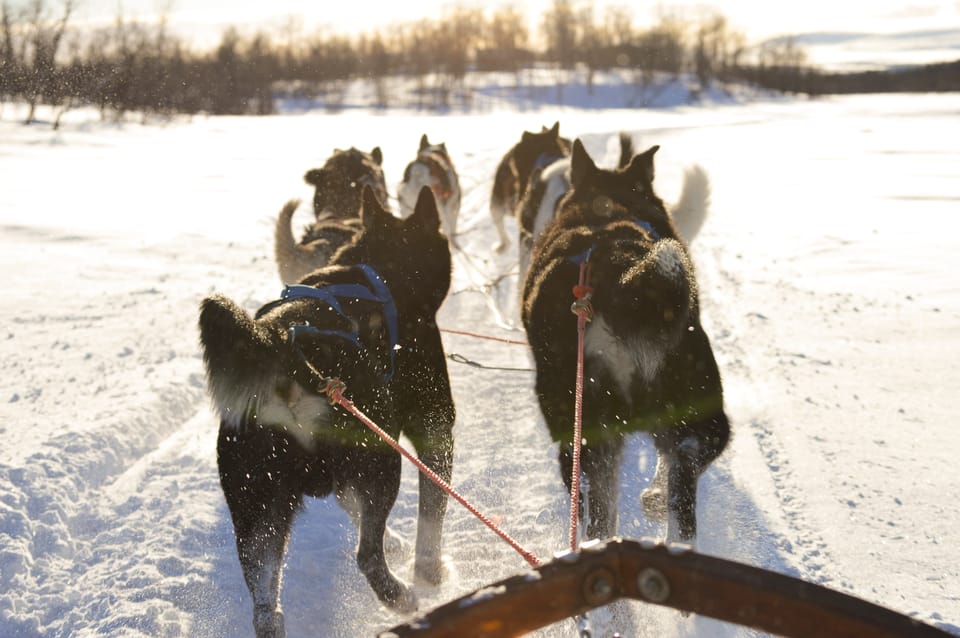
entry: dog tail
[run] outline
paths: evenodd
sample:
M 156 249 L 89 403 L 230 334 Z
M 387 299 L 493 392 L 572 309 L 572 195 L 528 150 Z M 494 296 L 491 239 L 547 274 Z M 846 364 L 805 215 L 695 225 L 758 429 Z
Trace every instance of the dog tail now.
M 309 247 L 299 244 L 294 237 L 292 230 L 292 218 L 300 203 L 300 200 L 290 200 L 284 206 L 278 216 L 275 228 L 275 258 L 281 281 L 285 284 L 295 283 L 307 274 L 316 268 L 325 265 L 324 255 L 317 255 Z
M 208 386 L 214 402 L 224 419 L 235 420 L 243 417 L 249 402 L 249 397 L 262 394 L 265 388 L 252 386 L 265 385 L 255 380 L 265 378 L 270 371 L 264 370 L 266 362 L 274 360 L 273 347 L 268 333 L 262 328 L 241 308 L 225 296 L 216 295 L 205 299 L 201 302 L 199 322 L 201 348 L 206 369 Z
M 635 154 L 632 138 L 626 132 L 621 132 L 619 135 L 620 147 L 620 154 L 617 167 L 621 169 L 627 167 Z
M 691 243 L 704 223 L 707 216 L 710 202 L 710 185 L 708 176 L 705 170 L 699 165 L 693 165 L 686 170 L 680 195 L 672 210 L 672 216 L 680 235 L 687 244 Z

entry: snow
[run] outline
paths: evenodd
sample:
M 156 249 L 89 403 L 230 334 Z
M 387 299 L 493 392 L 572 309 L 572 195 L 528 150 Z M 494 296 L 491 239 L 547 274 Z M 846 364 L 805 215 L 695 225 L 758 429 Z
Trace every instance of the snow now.
M 0 636 L 250 636 L 251 602 L 239 569 L 229 516 L 218 484 L 214 450 L 217 424 L 206 393 L 196 331 L 199 301 L 211 292 L 225 293 L 252 312 L 282 289 L 272 258 L 272 220 L 288 197 L 312 197 L 301 175 L 338 147 L 383 148 L 387 183 L 393 188 L 424 133 L 448 146 L 465 189 L 452 291 L 440 313 L 441 326 L 516 339 L 516 244 L 496 255 L 487 202 L 496 162 L 522 132 L 560 121 L 562 134 L 580 137 L 601 167 L 615 164 L 620 130 L 631 132 L 639 149 L 657 143 L 657 187 L 666 201 L 675 201 L 685 168 L 699 162 L 713 181 L 712 210 L 693 246 L 705 322 L 720 364 L 735 438 L 701 480 L 699 550 L 807 579 L 875 602 L 960 635 L 960 474 L 955 466 L 960 439 L 952 404 L 960 394 L 960 299 L 957 207 L 960 200 L 960 155 L 955 140 L 960 94 L 867 96 L 815 100 L 710 94 L 699 104 L 680 105 L 667 90 L 655 108 L 636 110 L 607 96 L 609 108 L 589 107 L 572 88 L 565 106 L 525 98 L 517 107 L 496 87 L 496 100 L 445 114 L 351 108 L 334 115 L 306 109 L 267 118 L 206 117 L 145 124 L 103 124 L 90 112 L 71 113 L 60 130 L 16 123 L 17 105 L 4 105 L 0 122 L 0 268 L 6 274 L 0 324 Z M 567 503 L 552 446 L 536 406 L 527 347 L 445 333 L 446 350 L 499 371 L 450 362 L 457 417 L 453 487 L 544 561 L 565 547 Z M 407 619 L 380 606 L 353 562 L 356 532 L 334 502 L 313 500 L 296 524 L 287 559 L 282 598 L 290 635 L 370 636 Z M 448 578 L 439 588 L 415 587 L 423 610 L 528 570 L 524 560 L 456 503 L 450 503 L 444 538 Z M 632 603 L 610 623 L 625 636 L 754 636 L 756 632 Z M 632 439 L 622 472 L 621 533 L 630 537 L 662 537 L 663 529 L 643 519 L 638 495 L 651 478 L 656 460 L 646 438 Z M 390 520 L 406 545 L 390 563 L 401 578 L 411 582 L 417 476 L 405 464 L 401 493 Z M 569 621 L 538 632 L 543 636 L 574 636 Z

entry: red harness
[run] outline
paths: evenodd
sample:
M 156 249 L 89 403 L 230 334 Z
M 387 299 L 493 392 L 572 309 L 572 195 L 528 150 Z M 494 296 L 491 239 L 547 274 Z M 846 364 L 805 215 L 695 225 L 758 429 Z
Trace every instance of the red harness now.
M 435 197 L 445 203 L 453 196 L 453 184 L 446 167 L 446 163 L 441 155 L 435 152 L 429 151 L 423 151 L 418 156 L 418 160 L 428 168 L 432 177 L 436 180 L 436 185 L 432 185 L 431 189 L 434 193 Z

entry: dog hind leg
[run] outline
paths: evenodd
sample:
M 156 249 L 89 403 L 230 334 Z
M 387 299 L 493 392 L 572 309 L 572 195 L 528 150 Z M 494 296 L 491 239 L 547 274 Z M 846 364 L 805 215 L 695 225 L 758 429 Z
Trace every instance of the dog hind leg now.
M 504 219 L 507 214 L 506 205 L 501 203 L 491 203 L 490 211 L 497 234 L 498 239 L 494 246 L 495 252 L 502 253 L 509 245 L 510 241 L 505 229 L 505 224 Z
M 623 439 L 618 436 L 608 438 L 598 443 L 590 444 L 583 450 L 584 471 L 589 487 L 588 507 L 589 521 L 586 530 L 587 538 L 605 540 L 616 535 L 618 524 L 619 475 L 623 450 Z
M 724 449 L 729 439 L 729 424 L 725 416 L 720 413 L 706 421 L 655 433 L 654 438 L 661 460 L 657 463 L 665 463 L 667 491 L 666 507 L 667 511 L 667 542 L 678 541 L 694 545 L 697 531 L 696 511 L 697 503 L 697 486 L 700 475 L 706 468 Z
M 342 489 L 336 491 L 336 497 L 341 507 L 348 515 L 355 528 L 359 531 L 361 523 L 361 514 L 360 499 L 356 491 L 351 485 Z M 385 528 L 384 545 L 384 551 L 387 556 L 399 556 L 402 551 L 404 543 L 400 535 L 388 526 Z
M 447 505 L 447 494 L 421 473 L 419 477 L 419 506 L 415 557 L 415 572 L 417 580 L 437 586 L 444 577 L 441 552 L 442 544 L 442 528 Z M 417 448 L 419 459 L 445 481 L 449 484 L 452 478 L 453 438 L 450 432 L 428 432 L 425 438 Z
M 401 457 L 397 454 L 390 454 L 383 457 L 376 465 L 378 471 L 374 475 L 364 477 L 365 489 L 356 492 L 363 497 L 358 499 L 360 508 L 359 539 L 356 557 L 358 567 L 382 603 L 401 612 L 407 613 L 417 610 L 417 601 L 413 592 L 393 575 L 386 563 L 384 548 L 384 539 L 387 518 L 399 491 Z
M 293 520 L 301 505 L 301 497 L 291 488 L 290 483 L 276 466 L 266 467 L 257 463 L 247 465 L 242 449 L 249 449 L 248 442 L 222 434 L 218 446 L 221 481 L 225 497 L 233 519 L 238 555 L 246 583 L 253 599 L 254 611 L 254 626 L 257 638 L 281 638 L 285 636 L 284 619 L 279 602 L 283 561 Z M 252 467 L 259 467 L 256 473 L 246 471 Z M 269 469 L 271 476 L 265 476 Z

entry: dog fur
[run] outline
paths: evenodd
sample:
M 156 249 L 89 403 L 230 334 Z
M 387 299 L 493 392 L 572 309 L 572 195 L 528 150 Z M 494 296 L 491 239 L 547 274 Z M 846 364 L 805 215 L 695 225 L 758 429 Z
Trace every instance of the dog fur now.
M 495 175 L 490 201 L 490 213 L 499 238 L 493 249 L 501 253 L 509 244 L 504 224 L 505 217 L 517 215 L 517 207 L 530 180 L 530 176 L 538 164 L 546 165 L 556 159 L 568 156 L 570 152 L 570 140 L 559 136 L 559 121 L 548 130 L 545 126 L 540 133 L 523 132 L 521 140 L 506 153 L 498 165 Z
M 517 208 L 518 234 L 519 280 L 522 284 L 528 270 L 533 247 L 555 215 L 557 206 L 562 198 L 570 188 L 570 156 L 565 156 L 543 166 L 535 166 Z M 620 150 L 618 168 L 626 167 L 634 155 L 634 147 L 631 137 L 622 132 L 619 136 Z
M 649 431 L 659 455 L 653 485 L 642 495 L 645 512 L 652 516 L 667 515 L 667 539 L 695 542 L 697 481 L 704 469 L 724 450 L 729 438 L 729 422 L 724 412 L 720 375 L 708 338 L 700 323 L 697 287 L 688 251 L 662 201 L 653 191 L 653 158 L 658 146 L 634 157 L 623 170 L 599 170 L 577 139 L 571 157 L 571 190 L 563 197 L 556 217 L 536 247 L 524 287 L 522 316 L 536 364 L 536 392 L 547 427 L 560 446 L 560 469 L 568 490 L 571 482 L 574 391 L 577 362 L 577 320 L 570 315 L 573 286 L 578 283 L 579 266 L 570 259 L 587 255 L 594 316 L 586 327 L 582 467 L 589 486 L 587 536 L 604 539 L 616 534 L 619 468 L 626 434 Z
M 398 186 L 398 198 L 401 217 L 408 217 L 412 212 L 418 195 L 423 186 L 429 186 L 433 192 L 438 204 L 441 216 L 442 229 L 450 240 L 454 240 L 461 203 L 461 190 L 457 173 L 444 143 L 431 144 L 425 133 L 421 138 L 416 159 L 406 166 L 402 180 Z
M 354 148 L 346 150 L 336 149 L 322 167 L 309 170 L 304 176 L 304 180 L 315 187 L 313 202 L 315 221 L 305 229 L 300 242 L 296 241 L 291 227 L 292 218 L 300 202 L 291 201 L 284 206 L 277 218 L 274 235 L 275 260 L 281 280 L 285 285 L 297 282 L 313 270 L 327 264 L 335 252 L 352 238 L 360 228 L 359 215 L 363 185 L 371 186 L 382 204 L 386 205 L 388 198 L 382 165 L 383 157 L 379 147 L 375 147 L 369 154 Z
M 254 318 L 223 295 L 203 300 L 198 324 L 209 389 L 221 420 L 217 448 L 220 481 L 233 520 L 239 559 L 254 605 L 254 626 L 258 637 L 284 636 L 284 621 L 279 600 L 283 563 L 292 524 L 306 496 L 324 497 L 334 493 L 359 530 L 357 565 L 382 603 L 406 612 L 416 609 L 414 593 L 390 572 L 384 556 L 385 523 L 399 491 L 401 457 L 351 415 L 329 404 L 320 386 L 323 377 L 339 378 L 347 384 L 344 394 L 393 438 L 406 434 L 422 460 L 448 482 L 452 473 L 454 409 L 443 348 L 435 316 L 451 285 L 450 245 L 440 231 L 439 215 L 431 190 L 423 188 L 412 216 L 402 221 L 383 209 L 372 189 L 364 188 L 361 231 L 335 255 L 329 266 L 314 271 L 302 280 L 305 286 L 320 288 L 335 284 L 372 285 L 359 264 L 372 266 L 389 288 L 396 310 L 396 344 L 391 341 L 388 305 L 361 298 L 340 298 L 341 315 L 330 302 L 299 298 L 265 305 Z M 436 584 L 442 579 L 440 543 L 447 497 L 431 482 L 421 479 L 415 562 L 415 577 Z M 358 344 L 341 335 L 315 331 L 354 331 Z
M 360 219 L 329 219 L 322 221 L 316 221 L 305 229 L 305 235 L 299 243 L 292 233 L 292 218 L 300 204 L 300 200 L 291 200 L 285 204 L 278 216 L 275 228 L 275 259 L 281 281 L 285 284 L 294 284 L 314 270 L 327 264 L 339 248 L 349 242 L 360 229 Z

